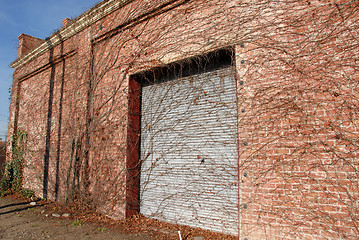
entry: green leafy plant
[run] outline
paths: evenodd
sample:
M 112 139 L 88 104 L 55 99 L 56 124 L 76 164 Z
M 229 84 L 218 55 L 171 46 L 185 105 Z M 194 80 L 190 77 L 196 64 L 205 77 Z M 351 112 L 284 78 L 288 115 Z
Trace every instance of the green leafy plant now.
M 34 191 L 27 189 L 22 188 L 19 192 L 23 197 L 28 198 L 34 198 L 35 196 Z
M 81 220 L 77 219 L 71 224 L 74 226 L 81 226 L 82 224 Z
M 25 152 L 25 147 L 24 143 L 27 133 L 19 128 L 14 134 L 12 138 L 12 146 L 11 161 L 7 165 L 5 169 L 5 173 L 0 183 L 0 196 L 4 196 L 16 192 L 25 197 L 31 197 L 35 195 L 31 190 L 27 190 L 22 188 L 23 175 L 23 171 L 24 161 L 23 156 Z

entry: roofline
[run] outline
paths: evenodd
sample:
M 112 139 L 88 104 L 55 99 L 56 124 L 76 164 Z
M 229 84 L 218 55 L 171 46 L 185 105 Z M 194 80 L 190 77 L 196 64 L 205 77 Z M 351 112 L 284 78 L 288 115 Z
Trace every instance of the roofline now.
M 33 59 L 47 51 L 51 47 L 57 46 L 62 42 L 70 38 L 101 19 L 133 1 L 135 0 L 108 0 L 97 5 L 77 18 L 72 24 L 61 29 L 49 37 L 46 41 L 36 48 L 24 56 L 19 58 L 9 65 L 15 70 L 16 70 L 24 65 Z M 48 43 L 51 42 L 51 45 Z

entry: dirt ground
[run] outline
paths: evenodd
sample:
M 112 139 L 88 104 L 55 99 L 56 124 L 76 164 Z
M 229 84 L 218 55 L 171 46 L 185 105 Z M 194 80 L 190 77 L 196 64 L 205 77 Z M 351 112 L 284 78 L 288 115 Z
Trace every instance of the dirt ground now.
M 110 240 L 114 239 L 135 240 L 156 239 L 165 240 L 179 239 L 178 230 L 181 230 L 181 236 L 183 240 L 230 239 L 239 239 L 234 237 L 193 228 L 165 223 L 156 220 L 148 219 L 139 215 L 128 221 L 117 221 L 108 218 L 78 204 L 65 206 L 46 201 L 37 201 L 35 206 L 30 204 L 31 199 L 21 199 L 15 196 L 9 196 L 0 198 L 0 239 L 14 239 L 39 240 L 43 239 L 66 240 L 92 239 L 97 240 L 103 239 Z
M 87 239 L 116 239 L 133 240 L 153 239 L 157 237 L 149 233 L 122 233 L 121 231 L 114 229 L 109 229 L 100 224 L 83 222 L 80 220 L 74 219 L 71 217 L 64 217 L 61 215 L 52 214 L 49 210 L 49 206 L 43 202 L 33 206 L 29 205 L 29 201 L 22 201 L 17 199 L 6 197 L 8 198 L 0 198 L 0 239 L 24 239 L 28 240 L 37 239 L 56 239 L 61 240 L 66 239 L 70 240 Z

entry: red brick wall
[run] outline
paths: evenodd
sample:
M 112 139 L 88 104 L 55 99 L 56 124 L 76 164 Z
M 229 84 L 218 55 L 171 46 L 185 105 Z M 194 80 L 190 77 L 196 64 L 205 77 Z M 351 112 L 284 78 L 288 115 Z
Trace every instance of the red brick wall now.
M 33 189 L 40 197 L 44 192 L 44 162 L 48 161 L 47 198 L 68 202 L 75 197 L 85 200 L 111 217 L 124 219 L 138 203 L 128 202 L 134 198 L 132 186 L 137 187 L 128 171 L 135 164 L 131 159 L 132 146 L 136 146 L 136 139 L 130 139 L 132 122 L 137 117 L 128 110 L 137 108 L 129 105 L 139 101 L 129 85 L 129 76 L 140 71 L 228 46 L 235 46 L 238 75 L 238 102 L 239 166 L 239 188 L 240 234 L 242 238 L 254 239 L 299 238 L 303 239 L 340 238 L 354 239 L 358 234 L 358 169 L 357 156 L 358 120 L 358 23 L 359 16 L 354 2 L 342 1 L 335 4 L 313 1 L 278 4 L 273 3 L 263 4 L 216 0 L 208 1 L 174 1 L 168 5 L 163 1 L 137 1 L 132 2 L 88 27 L 74 36 L 33 59 L 15 71 L 11 107 L 9 137 L 17 127 L 27 131 L 27 148 L 24 186 Z

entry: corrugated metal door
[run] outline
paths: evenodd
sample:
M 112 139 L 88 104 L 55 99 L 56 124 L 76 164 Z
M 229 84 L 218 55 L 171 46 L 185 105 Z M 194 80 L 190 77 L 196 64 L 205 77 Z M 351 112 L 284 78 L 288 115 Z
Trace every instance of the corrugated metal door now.
M 142 92 L 141 145 L 141 159 L 142 163 L 140 183 L 141 187 L 141 213 L 148 217 L 154 218 L 176 224 L 182 224 L 227 233 L 238 234 L 238 188 L 237 184 L 238 172 L 237 130 L 236 119 L 236 87 L 233 67 L 227 67 L 216 70 L 143 87 Z

